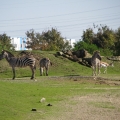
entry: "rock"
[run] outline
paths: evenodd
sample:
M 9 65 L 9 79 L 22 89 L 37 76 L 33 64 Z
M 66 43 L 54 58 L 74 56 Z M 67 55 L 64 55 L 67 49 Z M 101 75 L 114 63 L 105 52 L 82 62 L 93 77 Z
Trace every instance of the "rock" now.
M 46 105 L 48 106 L 53 106 L 50 104 L 50 103 Z
M 36 108 L 32 108 L 31 112 L 32 111 L 37 111 L 37 109 Z

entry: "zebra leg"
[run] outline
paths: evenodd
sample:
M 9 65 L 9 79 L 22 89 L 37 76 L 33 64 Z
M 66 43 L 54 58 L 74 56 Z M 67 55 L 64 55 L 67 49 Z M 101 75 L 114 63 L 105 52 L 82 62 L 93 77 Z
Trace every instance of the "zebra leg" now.
M 32 79 L 34 79 L 35 73 L 34 67 L 30 67 L 32 72 L 31 80 Z
M 15 77 L 15 69 L 16 68 L 12 67 L 13 74 L 13 78 L 12 78 L 14 81 Z
M 45 77 L 45 68 L 43 68 L 43 74 Z
M 43 69 L 45 68 L 40 67 L 40 76 L 44 75 L 43 74 Z
M 48 68 L 46 68 L 46 76 L 48 76 Z
M 94 68 L 94 76 L 98 75 L 97 74 L 96 69 L 96 65 Z
M 98 66 L 98 76 L 100 73 L 100 66 Z
M 96 75 L 95 74 L 95 68 L 96 67 L 92 66 L 92 76 Z

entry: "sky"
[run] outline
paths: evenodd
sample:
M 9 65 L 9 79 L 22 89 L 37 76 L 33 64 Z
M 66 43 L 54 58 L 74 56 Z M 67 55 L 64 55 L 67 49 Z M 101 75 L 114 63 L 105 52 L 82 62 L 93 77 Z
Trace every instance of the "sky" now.
M 107 25 L 110 29 L 117 30 L 120 26 L 120 0 L 0 0 L 0 34 L 2 34 L 6 33 L 8 36 L 13 37 L 26 37 L 25 33 L 31 29 L 35 29 L 33 30 L 38 33 L 42 33 L 44 31 L 51 30 L 51 28 L 54 28 L 61 33 L 61 36 L 68 39 L 75 39 L 76 41 L 80 40 L 82 35 L 85 30 L 89 28 L 93 28 L 95 32 L 98 29 L 93 27 L 93 24 L 100 26 L 101 25 Z

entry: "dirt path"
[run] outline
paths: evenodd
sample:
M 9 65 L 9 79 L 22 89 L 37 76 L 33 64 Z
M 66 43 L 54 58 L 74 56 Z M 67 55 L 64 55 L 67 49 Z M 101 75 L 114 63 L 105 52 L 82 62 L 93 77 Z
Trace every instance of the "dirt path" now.
M 60 104 L 62 109 L 62 112 L 60 109 L 59 114 L 61 114 L 57 116 L 60 116 L 57 118 L 53 116 L 48 120 L 120 120 L 120 89 L 116 88 L 115 87 L 116 86 L 120 86 L 120 81 L 118 80 L 111 80 L 107 79 L 107 80 L 103 78 L 98 78 L 97 80 L 91 79 L 90 79 L 86 82 L 91 82 L 95 84 L 107 84 L 108 86 L 109 87 L 103 88 L 100 89 L 105 89 L 108 91 L 101 95 L 97 94 L 94 94 L 82 96 L 75 96 L 71 98 L 65 102 Z M 82 82 L 85 80 L 80 80 L 80 78 L 78 77 L 72 77 L 71 80 L 76 81 Z M 115 89 L 119 91 L 118 92 L 114 94 L 111 94 L 111 89 Z M 115 88 L 110 88 L 109 86 L 115 86 L 113 87 Z M 59 79 L 63 79 L 61 78 L 59 78 Z M 92 88 L 95 89 L 97 88 Z M 64 110 L 63 108 L 64 105 Z M 58 80 L 58 76 L 57 78 Z
M 118 99 L 114 99 L 107 95 L 101 96 L 91 95 L 93 96 L 81 96 L 83 97 L 75 96 L 74 98 L 70 99 L 71 100 L 63 105 L 68 109 L 61 115 L 61 117 L 57 120 L 68 120 L 66 119 L 71 120 L 119 120 L 120 118 L 120 101 Z M 72 104 L 73 100 L 75 105 L 70 104 L 71 102 Z
M 62 107 L 62 111 L 55 111 L 60 113 L 59 114 L 58 117 L 54 116 L 52 116 L 48 119 L 51 120 L 120 120 L 120 101 L 119 99 L 109 95 L 110 94 L 105 94 L 101 96 L 97 95 L 81 96 L 83 97 L 77 96 L 75 96 L 64 103 L 61 103 L 61 107 L 62 106 L 64 106 L 64 110 L 63 107 Z

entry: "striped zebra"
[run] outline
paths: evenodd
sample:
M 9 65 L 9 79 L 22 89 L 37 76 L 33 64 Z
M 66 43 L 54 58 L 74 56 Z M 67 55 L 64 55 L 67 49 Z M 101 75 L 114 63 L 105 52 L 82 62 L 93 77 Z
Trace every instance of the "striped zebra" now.
M 26 56 L 17 58 L 11 53 L 5 50 L 3 50 L 0 56 L 0 60 L 2 60 L 4 57 L 12 68 L 13 74 L 13 79 L 15 79 L 15 67 L 24 67 L 29 66 L 31 68 L 32 74 L 31 79 L 34 79 L 35 75 L 36 63 L 35 58 L 32 56 Z
M 39 66 L 40 64 L 40 73 L 41 77 L 44 73 L 45 76 L 44 69 L 46 70 L 46 76 L 48 76 L 48 73 L 49 65 L 52 65 L 51 60 L 50 62 L 49 58 L 42 58 L 40 61 Z
M 91 59 L 91 66 L 92 64 L 91 68 L 92 66 L 93 76 L 96 76 L 100 74 L 100 67 L 101 59 L 102 59 L 100 55 L 100 52 L 99 51 L 95 51 Z M 97 70 L 98 68 L 98 72 L 97 74 Z

